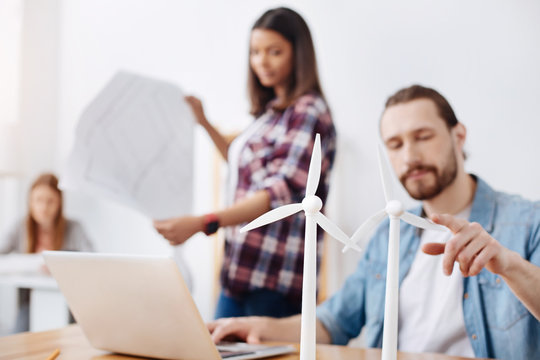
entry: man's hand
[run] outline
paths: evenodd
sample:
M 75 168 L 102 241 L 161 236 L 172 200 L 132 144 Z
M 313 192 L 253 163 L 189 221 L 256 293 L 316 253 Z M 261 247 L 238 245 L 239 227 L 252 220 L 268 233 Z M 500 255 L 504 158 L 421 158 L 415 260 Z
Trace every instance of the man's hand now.
M 247 342 L 256 344 L 262 341 L 299 342 L 301 330 L 301 315 L 299 314 L 284 318 L 256 317 L 223 318 L 207 324 L 209 330 L 215 343 L 232 338 L 239 339 Z M 323 343 L 327 344 L 331 343 L 331 338 L 329 333 L 320 320 L 316 320 L 316 325 L 317 343 Z
M 438 224 L 445 226 L 453 233 L 453 237 L 445 244 L 435 243 L 430 243 L 422 245 L 422 251 L 431 255 L 435 255 L 444 254 L 443 263 L 443 270 L 446 275 L 451 275 L 454 266 L 454 262 L 458 262 L 463 276 L 476 276 L 485 266 L 489 271 L 503 276 L 510 263 L 513 252 L 503 246 L 486 232 L 479 223 L 470 223 L 466 220 L 457 218 L 447 214 L 431 216 L 431 220 Z
M 172 245 L 179 245 L 183 243 L 196 233 L 203 230 L 204 224 L 203 218 L 199 216 L 184 216 L 186 217 L 181 217 L 162 220 L 154 220 L 153 224 L 156 230 Z
M 237 318 L 224 318 L 208 323 L 207 326 L 212 336 L 213 343 L 218 343 L 225 339 L 233 337 L 239 339 L 248 343 L 257 344 L 264 340 L 263 333 L 268 327 L 269 318 L 263 317 L 239 317 Z

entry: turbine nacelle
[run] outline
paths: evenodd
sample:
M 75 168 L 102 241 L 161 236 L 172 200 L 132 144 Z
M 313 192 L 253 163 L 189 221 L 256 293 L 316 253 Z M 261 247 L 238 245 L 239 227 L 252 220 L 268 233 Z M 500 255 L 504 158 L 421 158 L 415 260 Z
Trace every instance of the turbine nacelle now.
M 306 214 L 307 215 L 312 215 L 320 211 L 323 205 L 322 200 L 318 197 L 314 195 L 308 195 L 303 199 L 302 203 L 302 207 Z
M 378 225 L 386 216 L 390 216 L 392 218 L 398 218 L 412 225 L 423 229 L 441 231 L 446 231 L 447 229 L 443 226 L 434 223 L 427 219 L 422 218 L 406 211 L 402 203 L 395 199 L 391 183 L 391 171 L 386 162 L 382 156 L 383 151 L 381 147 L 379 147 L 378 152 L 379 167 L 383 188 L 384 196 L 386 203 L 386 207 L 368 218 L 356 231 L 351 238 L 351 242 L 355 244 L 359 243 L 362 239 L 366 239 L 375 229 Z M 343 250 L 346 250 L 350 247 L 347 247 Z
M 323 205 L 322 201 L 315 193 L 318 187 L 319 183 L 321 167 L 321 153 L 320 136 L 318 133 L 315 139 L 312 156 L 308 173 L 308 177 L 306 187 L 306 194 L 301 203 L 288 204 L 272 210 L 260 216 L 240 229 L 241 233 L 260 227 L 294 214 L 304 210 L 306 217 L 315 221 L 320 227 L 345 246 L 343 251 L 350 249 L 360 252 L 361 248 L 341 230 L 338 226 L 333 223 L 323 214 L 320 211 Z M 311 239 L 313 242 L 317 239 Z
M 404 212 L 404 207 L 402 203 L 400 201 L 396 200 L 390 200 L 386 205 L 385 210 L 387 214 L 396 217 L 400 217 Z

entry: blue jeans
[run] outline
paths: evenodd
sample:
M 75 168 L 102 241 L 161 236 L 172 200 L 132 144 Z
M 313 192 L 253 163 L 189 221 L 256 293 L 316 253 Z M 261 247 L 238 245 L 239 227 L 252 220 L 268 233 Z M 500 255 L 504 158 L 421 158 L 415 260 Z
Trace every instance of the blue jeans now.
M 254 316 L 285 317 L 297 314 L 301 312 L 301 304 L 293 304 L 282 294 L 278 292 L 269 290 L 262 289 L 251 292 L 242 298 L 235 298 L 225 295 L 222 291 L 219 297 L 216 309 L 215 318 L 231 317 Z

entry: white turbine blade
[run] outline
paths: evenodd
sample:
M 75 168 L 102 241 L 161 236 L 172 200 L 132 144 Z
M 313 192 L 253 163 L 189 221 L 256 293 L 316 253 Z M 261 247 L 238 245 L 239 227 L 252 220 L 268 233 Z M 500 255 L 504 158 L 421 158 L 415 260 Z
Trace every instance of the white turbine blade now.
M 402 220 L 414 226 L 421 228 L 430 230 L 445 231 L 447 230 L 447 228 L 441 225 L 436 224 L 432 222 L 431 221 L 420 217 L 407 212 L 404 212 L 400 217 Z
M 351 242 L 349 237 L 336 225 L 329 220 L 324 214 L 319 212 L 314 215 L 315 220 L 318 224 L 323 229 L 333 237 L 345 245 L 345 248 L 353 248 L 358 251 L 362 251 L 359 247 Z
M 316 133 L 316 136 L 313 148 L 312 155 L 310 163 L 306 188 L 306 197 L 311 195 L 315 195 L 319 183 L 321 168 L 321 152 L 320 135 Z
M 370 217 L 357 229 L 351 238 L 351 243 L 355 244 L 363 238 L 367 237 L 384 218 L 386 215 L 386 211 L 383 209 Z
M 260 216 L 249 223 L 240 229 L 241 234 L 242 233 L 270 223 L 284 218 L 302 210 L 302 204 L 288 204 L 272 210 Z
M 384 153 L 382 148 L 379 144 L 378 149 L 378 155 L 380 174 L 382 179 L 384 195 L 385 197 L 385 201 L 388 202 L 394 199 L 391 177 L 391 171 L 386 160 L 383 155 Z

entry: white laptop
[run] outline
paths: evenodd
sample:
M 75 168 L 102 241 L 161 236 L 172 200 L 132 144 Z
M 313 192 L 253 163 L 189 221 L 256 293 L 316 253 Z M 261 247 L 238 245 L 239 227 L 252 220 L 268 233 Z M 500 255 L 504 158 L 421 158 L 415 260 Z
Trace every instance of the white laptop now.
M 64 295 L 74 317 L 92 346 L 112 352 L 165 359 L 201 360 L 236 359 L 254 359 L 289 353 L 297 350 L 291 346 L 280 346 L 274 347 L 241 343 L 223 345 L 220 351 L 213 342 L 174 260 L 170 257 L 53 251 L 45 251 L 43 255 L 46 263 Z

